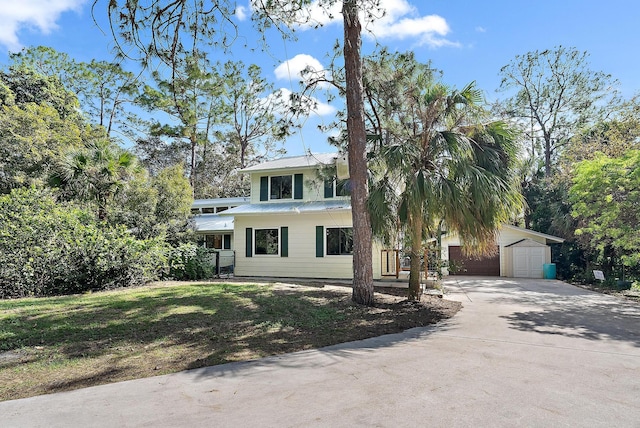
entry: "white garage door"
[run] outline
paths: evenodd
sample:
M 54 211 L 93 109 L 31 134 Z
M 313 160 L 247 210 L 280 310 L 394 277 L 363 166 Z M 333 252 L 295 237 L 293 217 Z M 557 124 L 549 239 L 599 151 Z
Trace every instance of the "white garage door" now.
M 514 277 L 527 278 L 543 278 L 543 265 L 545 262 L 545 247 L 513 247 L 513 269 Z

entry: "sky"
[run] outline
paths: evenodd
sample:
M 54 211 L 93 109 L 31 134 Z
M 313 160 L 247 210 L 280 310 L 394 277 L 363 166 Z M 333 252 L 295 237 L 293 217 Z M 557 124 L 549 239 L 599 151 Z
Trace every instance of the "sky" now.
M 420 62 L 430 61 L 433 67 L 443 72 L 442 82 L 460 88 L 474 80 L 489 102 L 505 96 L 496 92 L 500 84 L 499 70 L 518 55 L 537 50 L 552 49 L 560 45 L 588 52 L 591 70 L 609 73 L 620 82 L 619 88 L 625 97 L 630 97 L 640 92 L 640 3 L 635 0 L 541 0 L 535 1 L 507 0 L 475 1 L 458 0 L 381 0 L 387 15 L 368 25 L 363 35 L 363 52 L 370 52 L 378 43 L 398 52 L 412 51 Z M 98 0 L 92 16 L 93 0 L 0 0 L 0 66 L 9 63 L 8 53 L 30 46 L 49 46 L 80 61 L 113 60 L 113 45 L 106 15 L 107 0 Z M 342 18 L 338 10 L 333 20 L 322 14 L 315 15 L 324 25 L 320 28 L 297 28 L 298 41 L 284 40 L 274 32 L 267 33 L 268 51 L 251 50 L 246 47 L 256 46 L 258 35 L 249 22 L 249 0 L 239 0 L 234 19 L 240 35 L 228 53 L 215 52 L 220 60 L 232 59 L 261 66 L 264 76 L 278 88 L 298 90 L 298 71 L 309 65 L 316 68 L 326 68 L 335 42 L 342 39 Z M 303 129 L 288 139 L 285 145 L 288 155 L 300 155 L 309 150 L 318 153 L 336 151 L 326 142 L 327 136 L 317 129 L 318 125 L 332 123 L 337 109 L 342 107 L 340 101 L 329 104 L 318 94 L 318 108 L 304 123 Z

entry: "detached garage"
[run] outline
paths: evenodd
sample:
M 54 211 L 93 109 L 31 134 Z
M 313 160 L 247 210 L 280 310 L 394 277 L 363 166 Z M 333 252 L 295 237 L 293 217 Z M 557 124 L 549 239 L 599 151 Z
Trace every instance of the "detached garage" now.
M 551 250 L 548 244 L 555 243 L 561 243 L 565 240 L 561 238 L 509 225 L 503 225 L 498 234 L 498 246 L 494 256 L 478 259 L 469 258 L 464 255 L 459 238 L 455 235 L 448 235 L 442 238 L 442 259 L 451 261 L 458 269 L 454 272 L 444 272 L 447 274 L 533 278 L 543 278 L 543 265 L 551 262 Z

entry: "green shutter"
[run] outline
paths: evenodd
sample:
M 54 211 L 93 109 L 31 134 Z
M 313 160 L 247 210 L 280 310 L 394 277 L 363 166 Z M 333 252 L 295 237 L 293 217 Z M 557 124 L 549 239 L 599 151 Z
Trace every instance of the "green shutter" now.
M 333 179 L 325 179 L 324 182 L 324 198 L 333 198 Z
M 322 226 L 316 226 L 316 257 L 323 257 L 324 255 L 324 227 Z
M 231 249 L 231 235 L 225 234 L 224 237 L 223 249 Z
M 281 252 L 280 250 L 281 257 L 288 257 L 288 227 L 281 227 Z
M 253 233 L 252 228 L 246 228 L 246 257 L 252 257 L 252 241 Z
M 268 199 L 269 194 L 268 185 L 268 177 L 266 176 L 262 176 L 264 177 L 260 177 L 260 201 L 267 201 Z
M 303 174 L 295 174 L 294 177 L 294 199 L 303 199 Z

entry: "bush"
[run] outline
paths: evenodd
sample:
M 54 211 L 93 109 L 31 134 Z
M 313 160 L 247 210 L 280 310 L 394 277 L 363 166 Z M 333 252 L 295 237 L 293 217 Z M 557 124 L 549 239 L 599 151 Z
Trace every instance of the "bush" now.
M 169 256 L 169 275 L 172 279 L 179 280 L 195 280 L 212 278 L 216 275 L 215 251 L 213 250 L 198 246 L 192 243 L 186 243 L 172 249 Z
M 155 279 L 165 270 L 167 249 L 160 240 L 136 240 L 123 226 L 113 227 L 97 221 L 92 213 L 71 204 L 58 204 L 50 190 L 20 189 L 0 198 L 0 298 L 12 298 L 30 296 L 44 296 L 75 293 L 136 285 Z

